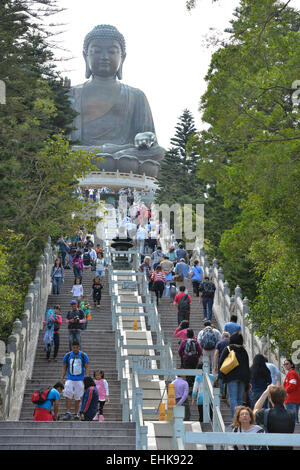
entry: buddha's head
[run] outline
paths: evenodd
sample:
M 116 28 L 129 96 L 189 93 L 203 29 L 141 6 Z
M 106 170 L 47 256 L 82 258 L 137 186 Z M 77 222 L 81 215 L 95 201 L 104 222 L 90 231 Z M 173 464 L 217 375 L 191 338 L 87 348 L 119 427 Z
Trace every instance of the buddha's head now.
M 86 78 L 88 78 L 92 75 L 101 77 L 102 78 L 117 78 L 122 79 L 122 68 L 126 55 L 126 48 L 124 36 L 113 26 L 109 25 L 99 25 L 87 34 L 84 40 L 83 50 L 83 54 L 86 64 Z

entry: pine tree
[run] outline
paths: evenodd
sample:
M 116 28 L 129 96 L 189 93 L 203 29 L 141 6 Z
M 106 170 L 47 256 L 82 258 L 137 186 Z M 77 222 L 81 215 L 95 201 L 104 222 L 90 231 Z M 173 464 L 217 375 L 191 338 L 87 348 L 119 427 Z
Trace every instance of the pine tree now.
M 188 109 L 185 109 L 179 119 L 179 123 L 175 127 L 176 130 L 175 135 L 170 141 L 172 146 L 177 149 L 178 153 L 183 160 L 187 160 L 187 147 L 188 141 L 190 136 L 194 135 L 196 132 L 196 128 L 194 123 L 194 119 L 191 113 Z
M 194 123 L 194 119 L 190 111 L 185 109 L 179 119 L 179 121 L 175 128 L 175 136 L 170 140 L 171 146 L 166 153 L 161 165 L 157 180 L 159 188 L 156 194 L 156 203 L 161 204 L 165 203 L 170 204 L 176 203 L 181 204 L 194 204 L 203 202 L 203 182 L 197 178 L 197 167 L 199 160 L 197 149 L 191 142 L 197 131 Z

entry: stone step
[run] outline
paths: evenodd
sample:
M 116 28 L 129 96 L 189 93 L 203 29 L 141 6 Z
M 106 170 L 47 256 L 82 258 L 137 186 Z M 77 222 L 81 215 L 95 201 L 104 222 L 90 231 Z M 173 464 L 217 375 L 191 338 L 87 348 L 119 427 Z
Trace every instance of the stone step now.
M 65 450 L 78 451 L 82 450 L 87 451 L 97 451 L 101 450 L 114 452 L 123 451 L 135 450 L 136 448 L 135 442 L 129 442 L 123 445 L 111 443 L 103 445 L 98 444 L 94 445 L 89 445 L 89 443 L 83 444 L 78 444 L 70 443 L 69 439 L 69 445 L 65 444 L 52 444 L 48 442 L 48 444 L 42 445 L 38 443 L 34 444 L 21 443 L 17 444 L 0 444 L 0 450 L 9 451 L 13 450 L 40 451 L 44 450 L 48 451 Z
M 106 410 L 104 408 L 104 412 L 105 422 L 119 423 L 121 421 L 120 416 L 121 411 L 119 410 L 118 409 L 116 413 L 110 413 Z M 29 421 L 27 420 L 31 419 L 33 420 L 33 412 L 31 413 L 26 413 L 22 414 L 19 422 Z M 59 414 L 60 418 L 59 422 L 63 422 L 63 417 L 66 412 L 66 408 L 59 410 Z
M 124 443 L 124 439 L 126 436 L 126 442 L 135 443 L 135 433 L 129 435 L 128 433 L 123 435 L 118 434 L 114 431 L 109 431 L 109 435 L 105 434 L 100 428 L 98 432 L 92 431 L 88 433 L 86 429 L 81 431 L 77 431 L 75 436 L 71 436 L 68 431 L 50 433 L 49 432 L 41 434 L 42 433 L 30 434 L 6 434 L 5 439 L 5 445 L 14 444 L 18 443 L 20 445 L 29 444 L 36 444 L 37 440 L 40 446 L 41 445 L 49 443 L 49 439 L 51 436 L 51 445 L 58 444 L 64 444 L 70 445 L 70 441 L 74 438 L 83 445 L 84 443 L 88 445 L 110 445 L 113 441 L 116 446 Z M 99 423 L 99 429 L 100 427 L 102 423 Z
M 24 429 L 22 428 L 31 429 L 36 429 L 38 428 L 43 430 L 44 428 L 59 429 L 63 428 L 75 431 L 85 429 L 98 429 L 99 423 L 93 421 L 89 422 L 75 421 L 47 422 L 34 422 L 30 420 L 24 422 L 23 421 L 21 425 L 18 421 L 0 421 L 0 429 Z M 104 422 L 100 424 L 102 429 L 135 430 L 136 428 L 136 424 L 132 422 L 122 422 L 117 425 L 114 423 Z
M 114 403 L 117 405 L 120 400 L 119 390 L 116 388 L 110 387 L 109 390 L 109 396 L 110 404 Z M 31 399 L 32 395 L 36 390 L 37 389 L 26 389 L 25 392 L 24 396 L 24 400 L 29 400 L 31 403 Z

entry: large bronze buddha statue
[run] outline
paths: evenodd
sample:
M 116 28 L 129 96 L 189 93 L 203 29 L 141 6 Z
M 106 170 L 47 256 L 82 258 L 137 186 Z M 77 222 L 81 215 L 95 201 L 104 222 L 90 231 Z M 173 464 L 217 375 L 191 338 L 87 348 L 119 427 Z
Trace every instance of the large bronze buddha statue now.
M 151 111 L 146 97 L 143 92 L 120 82 L 122 78 L 122 68 L 126 55 L 126 49 L 124 37 L 114 26 L 106 25 L 98 25 L 84 39 L 83 54 L 86 64 L 86 76 L 89 80 L 83 84 L 71 88 L 70 92 L 73 107 L 80 114 L 75 118 L 74 125 L 75 129 L 71 135 L 72 141 L 80 141 L 81 145 L 74 146 L 73 150 L 78 149 L 94 150 L 106 158 L 103 163 L 96 163 L 99 168 L 109 171 L 118 170 L 122 172 L 131 172 L 156 177 L 159 169 L 159 162 L 163 158 L 165 151 L 157 142 Z

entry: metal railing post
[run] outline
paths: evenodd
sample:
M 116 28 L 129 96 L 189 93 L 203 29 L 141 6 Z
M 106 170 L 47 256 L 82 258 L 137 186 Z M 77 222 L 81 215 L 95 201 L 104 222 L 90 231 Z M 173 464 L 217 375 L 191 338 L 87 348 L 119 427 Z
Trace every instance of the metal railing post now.
M 220 410 L 220 399 L 219 395 L 220 393 L 220 389 L 218 388 L 213 388 L 213 432 L 220 432 L 218 418 L 217 413 L 217 409 L 219 408 Z M 220 446 L 216 445 L 214 445 L 214 450 L 220 450 L 221 448 Z
M 185 444 L 185 430 L 183 421 L 185 412 L 185 410 L 183 406 L 175 406 L 173 409 L 174 422 L 173 423 L 173 448 L 174 450 L 178 450 L 178 448 L 177 439 L 181 439 L 184 448 Z
M 205 381 L 205 376 L 206 374 L 209 379 L 209 358 L 204 356 L 203 359 L 203 421 L 204 423 L 208 423 L 210 422 L 209 403 L 210 401 L 209 396 L 209 392 L 207 388 L 206 379 Z

